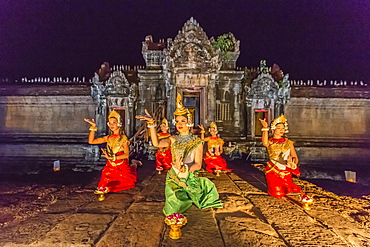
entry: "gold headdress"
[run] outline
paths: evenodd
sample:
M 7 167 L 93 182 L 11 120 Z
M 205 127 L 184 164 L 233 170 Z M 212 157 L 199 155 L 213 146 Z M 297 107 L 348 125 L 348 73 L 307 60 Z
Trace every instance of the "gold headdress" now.
M 178 116 L 186 115 L 188 120 L 188 124 L 187 125 L 188 127 L 192 127 L 194 124 L 192 120 L 192 115 L 188 109 L 184 107 L 181 101 L 182 99 L 182 97 L 180 93 L 178 93 L 176 99 L 176 109 L 174 113 L 175 117 Z
M 209 127 L 209 131 L 210 133 L 210 129 L 213 128 L 214 128 L 217 134 L 218 130 L 216 123 L 212 122 L 211 123 Z
M 174 113 L 175 116 L 183 115 L 187 115 L 189 113 L 188 109 L 184 107 L 181 101 L 182 99 L 182 97 L 180 93 L 178 93 L 176 99 L 176 109 Z
M 113 110 L 114 111 L 111 111 L 108 117 L 108 119 L 112 118 L 116 118 L 117 119 L 118 125 L 120 128 L 122 125 L 121 121 L 121 117 L 120 115 L 117 111 Z M 109 121 L 108 124 L 109 126 Z
M 276 125 L 279 124 L 284 124 L 285 133 L 288 133 L 289 132 L 288 127 L 288 123 L 286 118 L 282 113 L 279 117 L 275 118 L 271 124 L 270 129 L 271 127 L 271 131 L 272 130 L 276 129 Z
M 163 118 L 161 124 L 161 125 L 164 124 L 168 130 L 169 126 L 168 122 L 166 118 Z

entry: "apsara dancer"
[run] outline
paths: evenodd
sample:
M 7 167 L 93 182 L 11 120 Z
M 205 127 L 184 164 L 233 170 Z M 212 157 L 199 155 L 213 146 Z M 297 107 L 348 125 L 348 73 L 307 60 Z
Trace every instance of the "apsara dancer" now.
M 268 189 L 268 194 L 279 199 L 291 192 L 296 192 L 301 194 L 301 200 L 305 203 L 311 203 L 313 200 L 304 193 L 299 186 L 293 183 L 292 178 L 292 174 L 300 177 L 300 171 L 297 165 L 299 160 L 296 152 L 294 148 L 294 142 L 285 137 L 283 137 L 284 133 L 288 133 L 288 125 L 287 120 L 284 115 L 282 115 L 275 119 L 274 119 L 269 129 L 266 119 L 259 119 L 262 124 L 262 144 L 267 148 L 270 161 L 267 164 L 265 172 Z M 273 131 L 273 137 L 268 139 L 268 132 L 270 128 Z
M 137 178 L 136 166 L 130 166 L 128 161 L 129 155 L 129 141 L 127 137 L 124 133 L 119 113 L 116 111 L 111 111 L 108 117 L 108 124 L 110 131 L 110 135 L 95 139 L 95 132 L 98 129 L 94 120 L 83 119 L 91 125 L 88 140 L 88 144 L 98 144 L 107 143 L 107 150 L 102 149 L 103 154 L 101 156 L 107 159 L 106 164 L 102 172 L 100 181 L 94 193 L 99 195 L 98 201 L 103 201 L 105 198 L 105 194 L 109 192 L 117 192 L 133 188 L 136 186 Z
M 205 131 L 203 126 L 199 125 L 200 130 L 201 128 L 201 139 L 207 142 L 208 142 L 208 149 L 205 155 L 204 161 L 206 165 L 206 170 L 211 173 L 217 173 L 218 176 L 220 171 L 229 171 L 231 170 L 227 168 L 227 165 L 226 160 L 221 157 L 221 155 L 223 152 L 223 146 L 224 142 L 221 138 L 217 136 L 218 131 L 217 126 L 213 121 L 210 125 L 209 131 L 211 135 L 210 137 L 204 137 L 204 135 Z
M 170 169 L 172 166 L 172 160 L 171 151 L 169 147 L 159 147 L 156 153 L 156 169 L 159 173 L 163 170 L 166 169 Z M 168 138 L 171 136 L 168 132 L 169 128 L 167 119 L 164 118 L 161 123 L 160 128 L 161 132 L 157 133 L 157 137 L 159 141 L 160 140 Z
M 159 147 L 170 147 L 172 156 L 172 167 L 167 174 L 165 190 L 166 199 L 163 211 L 166 216 L 178 213 L 184 213 L 193 203 L 200 209 L 212 207 L 221 208 L 222 204 L 219 199 L 219 195 L 214 184 L 209 179 L 202 177 L 198 177 L 198 170 L 201 169 L 203 156 L 203 141 L 198 137 L 189 132 L 193 126 L 192 116 L 188 109 L 184 107 L 181 101 L 181 95 L 178 93 L 177 98 L 175 116 L 174 122 L 179 134 L 166 139 L 159 140 L 156 138 L 152 138 L 153 145 Z M 157 137 L 156 132 L 156 123 L 146 110 L 146 116 L 136 116 L 142 120 L 146 120 L 152 137 Z

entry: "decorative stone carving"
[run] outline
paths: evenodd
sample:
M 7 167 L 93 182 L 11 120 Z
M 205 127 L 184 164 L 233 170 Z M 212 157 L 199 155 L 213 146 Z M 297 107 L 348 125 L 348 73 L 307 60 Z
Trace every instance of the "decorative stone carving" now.
M 101 126 L 98 130 L 98 134 L 104 133 L 105 132 L 106 112 L 106 96 L 107 92 L 106 87 L 104 84 L 104 82 L 100 82 L 98 73 L 95 73 L 95 74 L 92 80 L 93 85 L 91 87 L 91 95 L 94 101 L 96 106 L 95 115 L 95 119 L 97 126 Z
M 251 87 L 249 98 L 261 99 L 277 99 L 277 93 L 279 89 L 278 85 L 273 79 L 271 75 L 267 73 L 260 73 L 257 78 L 253 80 Z
M 164 53 L 165 57 L 163 64 L 165 71 L 169 72 L 181 70 L 196 69 L 200 72 L 217 72 L 221 66 L 221 61 L 219 57 L 219 52 L 214 51 L 213 47 L 206 34 L 200 26 L 198 22 L 193 17 L 187 21 L 182 29 L 176 37 L 173 43 L 169 44 Z
M 284 105 L 288 103 L 290 99 L 291 88 L 289 79 L 289 74 L 286 74 L 283 78 L 282 84 L 280 88 L 279 87 L 278 96 L 278 101 L 279 103 Z
M 119 95 L 123 97 L 128 97 L 130 92 L 130 84 L 127 79 L 123 72 L 124 71 L 119 70 L 117 71 L 113 71 L 110 77 L 106 83 L 107 93 L 109 95 Z
M 153 42 L 153 39 L 151 35 L 145 36 L 145 40 L 146 41 L 142 42 L 142 54 L 145 61 L 147 67 L 155 68 L 159 68 L 162 66 L 163 58 L 163 49 L 166 45 L 166 44 L 162 42 L 156 43 Z
M 235 83 L 233 87 L 233 93 L 234 103 L 233 101 L 234 109 L 234 127 L 239 127 L 240 125 L 241 112 L 240 109 L 240 95 L 242 91 L 242 87 L 240 81 L 239 83 Z
M 201 117 L 204 124 L 215 120 L 215 103 L 216 97 L 214 89 L 218 72 L 220 70 L 222 63 L 219 57 L 219 51 L 216 52 L 206 34 L 195 19 L 191 17 L 185 24 L 173 41 L 169 40 L 167 47 L 164 51 L 163 70 L 166 88 L 166 94 L 169 102 L 175 102 L 176 88 L 190 89 L 198 87 L 203 98 L 201 109 L 209 114 Z M 167 112 L 174 112 L 174 107 L 170 104 Z

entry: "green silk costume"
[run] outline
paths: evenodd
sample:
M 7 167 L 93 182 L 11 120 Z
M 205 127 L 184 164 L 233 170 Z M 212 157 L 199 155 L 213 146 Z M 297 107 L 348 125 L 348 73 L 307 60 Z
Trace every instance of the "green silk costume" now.
M 165 205 L 163 211 L 166 216 L 175 213 L 183 213 L 194 203 L 199 209 L 210 208 L 208 207 L 222 208 L 222 204 L 219 199 L 219 195 L 215 186 L 209 179 L 202 177 L 198 177 L 198 171 L 188 172 L 187 178 L 179 178 L 173 168 L 171 168 L 167 175 L 166 180 L 165 192 L 166 198 Z M 174 136 L 175 141 L 171 145 L 171 150 L 173 163 L 175 163 L 176 159 L 175 157 L 176 153 L 181 153 L 186 166 L 194 164 L 194 155 L 195 148 L 199 145 L 203 145 L 203 141 L 199 138 L 191 134 L 184 136 Z M 184 182 L 187 186 L 181 186 Z

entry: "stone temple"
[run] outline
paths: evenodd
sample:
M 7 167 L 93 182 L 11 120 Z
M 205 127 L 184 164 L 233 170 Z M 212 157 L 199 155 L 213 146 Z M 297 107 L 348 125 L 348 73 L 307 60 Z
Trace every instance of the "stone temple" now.
M 175 99 L 178 92 L 182 95 L 185 107 L 191 109 L 195 125 L 207 126 L 212 122 L 216 122 L 221 132 L 223 137 L 235 141 L 251 139 L 260 135 L 261 126 L 257 118 L 264 117 L 270 120 L 284 112 L 284 105 L 290 100 L 290 90 L 289 75 L 283 75 L 277 64 L 273 69 L 266 67 L 265 61 L 261 61 L 261 66 L 256 71 L 237 68 L 236 63 L 240 53 L 238 40 L 230 33 L 228 37 L 233 44 L 231 49 L 225 52 L 215 49 L 215 38 L 209 39 L 197 21 L 192 18 L 187 21 L 174 40 L 169 38 L 166 42 L 155 43 L 150 35 L 146 37 L 142 45 L 142 53 L 146 64 L 145 68 L 137 70 L 136 74 L 138 83 L 129 81 L 121 67 L 108 70 L 109 78 L 105 81 L 99 81 L 99 75 L 96 76 L 92 90 L 94 99 L 97 103 L 97 117 L 102 123 L 106 122 L 106 113 L 114 109 L 120 109 L 123 118 L 127 119 L 126 132 L 132 134 L 139 126 L 140 122 L 134 124 L 134 113 L 143 113 L 145 108 L 154 113 L 160 105 L 166 105 L 166 111 L 160 116 L 172 120 L 175 108 Z M 104 66 L 101 71 L 104 75 Z
M 104 62 L 91 80 L 75 78 L 24 78 L 19 81 L 1 80 L 0 88 L 0 172 L 33 172 L 46 166 L 52 167 L 54 161 L 60 161 L 61 167 L 88 168 L 103 163 L 99 158 L 99 147 L 87 144 L 88 127 L 82 118 L 94 118 L 99 128 L 98 135 L 106 135 L 107 113 L 114 109 L 119 111 L 125 124 L 126 133 L 133 143 L 131 150 L 136 151 L 150 152 L 144 126 L 133 116 L 144 113 L 147 108 L 157 119 L 166 118 L 172 123 L 176 93 L 180 93 L 183 97 L 184 105 L 192 110 L 195 126 L 201 124 L 207 128 L 212 121 L 218 124 L 220 136 L 226 141 L 226 149 L 233 158 L 244 154 L 254 162 L 263 161 L 265 157 L 265 149 L 261 145 L 261 127 L 258 118 L 266 118 L 268 123 L 283 112 L 288 119 L 290 131 L 289 138 L 295 141 L 301 165 L 306 168 L 306 176 L 339 179 L 344 179 L 344 171 L 356 171 L 364 176 L 369 173 L 370 147 L 370 97 L 368 85 L 363 82 L 339 80 L 308 81 L 292 80 L 275 64 L 269 67 L 263 59 L 256 68 L 238 68 L 236 65 L 240 50 L 239 40 L 231 33 L 215 38 L 209 38 L 196 20 L 190 17 L 175 37 L 164 39 L 154 42 L 151 35 L 146 36 L 142 44 L 142 53 L 145 66 L 132 67 L 121 65 L 110 66 L 108 62 Z M 369 178 L 360 178 L 365 183 L 370 183 Z M 309 172 L 316 169 L 321 171 L 314 174 Z M 193 133 L 198 133 L 199 129 L 195 128 Z

